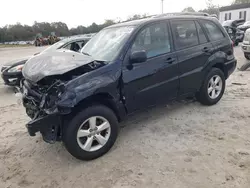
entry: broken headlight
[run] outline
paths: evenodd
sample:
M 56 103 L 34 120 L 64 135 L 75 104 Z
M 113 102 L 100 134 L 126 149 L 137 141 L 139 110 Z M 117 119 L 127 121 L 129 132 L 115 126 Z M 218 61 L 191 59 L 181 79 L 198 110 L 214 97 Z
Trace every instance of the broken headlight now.
M 13 67 L 8 70 L 8 72 L 12 73 L 15 72 L 21 72 L 24 65 L 18 65 L 14 67 Z
M 40 103 L 40 108 L 43 108 L 46 113 L 50 114 L 54 112 L 56 112 L 57 108 L 57 103 L 59 99 L 60 99 L 62 94 L 65 90 L 64 84 L 60 82 L 56 82 L 50 86 L 44 94 Z

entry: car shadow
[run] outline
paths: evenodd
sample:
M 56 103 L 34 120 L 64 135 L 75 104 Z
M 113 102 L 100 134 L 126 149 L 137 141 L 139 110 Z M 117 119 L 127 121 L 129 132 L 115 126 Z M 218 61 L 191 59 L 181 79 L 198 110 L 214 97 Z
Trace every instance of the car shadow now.
M 175 101 L 168 103 L 159 105 L 149 108 L 146 110 L 140 111 L 128 116 L 122 123 L 121 121 L 121 132 L 119 136 L 124 137 L 135 129 L 136 129 L 138 124 L 140 125 L 144 125 L 149 123 L 150 122 L 154 123 L 155 120 L 160 119 L 163 117 L 167 116 L 171 116 L 171 114 L 179 113 L 177 112 L 184 107 L 188 105 L 193 105 L 191 104 L 197 105 L 201 105 L 194 99 L 190 99 L 192 100 L 187 100 Z
M 5 94 L 11 94 L 16 93 L 16 88 L 15 87 L 7 86 L 3 84 L 1 84 L 0 87 L 0 93 Z

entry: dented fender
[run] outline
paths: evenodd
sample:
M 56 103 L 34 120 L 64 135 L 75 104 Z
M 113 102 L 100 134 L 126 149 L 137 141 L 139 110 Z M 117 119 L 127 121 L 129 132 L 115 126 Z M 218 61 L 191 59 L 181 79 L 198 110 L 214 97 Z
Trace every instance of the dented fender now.
M 109 94 L 114 100 L 115 101 L 120 101 L 121 99 L 120 91 L 121 89 L 120 81 L 121 77 L 121 70 L 119 61 L 115 63 L 115 62 L 106 65 L 96 70 L 89 72 L 70 81 L 65 85 L 65 92 L 61 95 L 60 99 L 57 104 L 58 106 L 72 108 L 78 104 L 78 103 L 87 98 L 93 95 L 105 93 L 103 94 Z

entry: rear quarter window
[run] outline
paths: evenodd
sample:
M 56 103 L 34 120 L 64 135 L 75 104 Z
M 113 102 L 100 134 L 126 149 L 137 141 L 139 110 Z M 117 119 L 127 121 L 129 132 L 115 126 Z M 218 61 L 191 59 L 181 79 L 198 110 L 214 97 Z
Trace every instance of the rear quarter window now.
M 209 39 L 212 41 L 220 40 L 224 38 L 225 36 L 219 27 L 214 23 L 210 21 L 207 21 L 203 20 L 201 21 L 208 34 Z

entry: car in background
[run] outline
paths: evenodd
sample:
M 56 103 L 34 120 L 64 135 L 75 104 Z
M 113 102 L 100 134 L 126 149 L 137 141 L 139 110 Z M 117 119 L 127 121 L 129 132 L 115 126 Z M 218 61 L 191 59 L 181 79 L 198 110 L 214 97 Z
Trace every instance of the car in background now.
M 246 21 L 243 25 L 238 26 L 237 28 L 245 32 L 246 30 L 250 28 L 250 21 Z
M 224 26 L 235 27 L 239 27 L 239 26 L 244 24 L 245 22 L 245 20 L 243 19 L 240 19 L 236 20 L 227 20 L 222 23 L 223 28 Z
M 20 86 L 20 80 L 23 78 L 22 73 L 22 69 L 27 60 L 34 56 L 29 56 L 31 57 L 26 57 L 9 62 L 3 65 L 1 69 L 1 73 L 2 79 L 3 79 L 5 84 L 11 86 Z M 90 40 L 90 37 L 82 36 L 72 36 L 74 37 L 69 37 L 62 40 L 49 47 L 40 53 L 34 54 L 35 55 L 51 52 L 52 52 L 58 49 L 64 49 L 73 50 L 71 51 L 79 52 L 82 47 Z
M 241 41 L 242 43 L 244 36 L 244 31 L 242 31 L 234 27 L 227 26 L 223 26 L 226 31 L 228 34 L 234 45 L 234 46 L 238 46 Z
M 241 47 L 244 53 L 244 55 L 246 59 L 250 60 L 250 28 L 246 30 L 244 39 L 242 44 Z
M 242 30 L 238 29 L 238 26 L 242 25 L 245 22 L 244 19 L 240 19 L 238 20 L 228 20 L 223 22 L 222 25 L 227 32 L 234 44 L 234 46 L 238 46 L 239 43 L 243 41 L 244 35 L 244 31 L 240 31 Z

